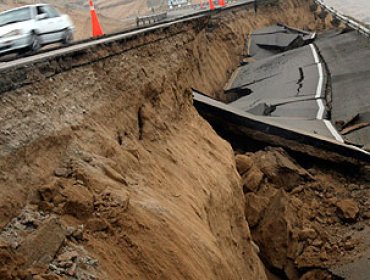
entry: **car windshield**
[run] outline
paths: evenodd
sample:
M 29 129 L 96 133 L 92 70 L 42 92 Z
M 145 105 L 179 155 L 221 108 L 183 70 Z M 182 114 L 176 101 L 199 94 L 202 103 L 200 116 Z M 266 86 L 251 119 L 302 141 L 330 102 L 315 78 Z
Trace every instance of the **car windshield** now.
M 31 11 L 29 7 L 25 8 L 23 8 L 6 12 L 0 14 L 0 26 L 2 26 L 13 23 L 26 21 L 31 19 Z

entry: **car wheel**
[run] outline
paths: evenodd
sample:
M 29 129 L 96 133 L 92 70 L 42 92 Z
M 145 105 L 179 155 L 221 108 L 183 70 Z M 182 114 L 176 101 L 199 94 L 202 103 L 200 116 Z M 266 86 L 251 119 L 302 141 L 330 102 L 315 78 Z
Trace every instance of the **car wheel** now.
M 73 40 L 73 34 L 71 30 L 69 29 L 67 30 L 66 30 L 63 37 L 62 42 L 63 45 L 69 45 Z
M 40 38 L 37 34 L 33 33 L 32 32 L 30 43 L 31 41 L 29 48 L 29 50 L 33 53 L 37 52 L 41 47 L 41 43 Z

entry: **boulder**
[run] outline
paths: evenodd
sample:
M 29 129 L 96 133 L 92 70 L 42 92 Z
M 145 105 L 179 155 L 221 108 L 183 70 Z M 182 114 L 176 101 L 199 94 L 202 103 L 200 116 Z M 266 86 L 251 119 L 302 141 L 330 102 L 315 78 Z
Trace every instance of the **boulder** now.
M 337 205 L 337 213 L 339 218 L 346 222 L 355 222 L 357 219 L 359 215 L 359 208 L 357 204 L 354 200 L 350 199 L 345 199 L 337 202 L 336 207 Z
M 252 161 L 251 157 L 244 155 L 237 155 L 235 158 L 236 162 L 236 166 L 239 174 L 242 175 L 249 171 L 251 168 L 253 164 L 253 159 Z
M 265 213 L 261 221 L 258 225 L 253 234 L 254 239 L 261 249 L 261 255 L 263 255 L 268 265 L 276 269 L 283 271 L 288 268 L 289 263 L 289 259 L 295 255 L 295 252 L 291 252 L 291 249 L 296 242 L 293 241 L 293 229 L 297 227 L 298 220 L 296 216 L 296 211 L 290 203 L 287 195 L 284 190 L 280 190 L 272 199 L 271 203 L 265 211 Z
M 310 174 L 290 157 L 283 149 L 279 148 L 268 148 L 264 151 L 260 151 L 254 154 L 252 159 L 255 166 L 257 166 L 268 179 L 272 183 L 278 187 L 284 188 L 285 191 L 290 191 L 305 182 L 310 181 L 314 179 Z
M 246 200 L 245 213 L 248 223 L 251 228 L 255 227 L 261 219 L 265 210 L 267 207 L 269 203 L 270 199 L 267 197 L 257 195 L 253 193 L 249 193 L 245 195 Z
M 250 170 L 242 176 L 243 184 L 243 189 L 244 193 L 251 192 L 257 192 L 262 182 L 264 175 L 256 166 L 252 166 Z
M 314 240 L 317 236 L 317 234 L 315 230 L 311 228 L 305 228 L 298 232 L 298 236 L 300 241 L 305 241 L 309 239 Z

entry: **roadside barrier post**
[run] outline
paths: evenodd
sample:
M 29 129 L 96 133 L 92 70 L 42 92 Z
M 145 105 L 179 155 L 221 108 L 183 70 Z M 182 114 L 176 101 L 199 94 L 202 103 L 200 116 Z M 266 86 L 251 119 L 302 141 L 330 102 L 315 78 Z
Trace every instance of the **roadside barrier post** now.
M 105 35 L 104 34 L 101 27 L 98 17 L 96 13 L 94 5 L 92 0 L 89 0 L 90 10 L 92 26 L 92 35 L 94 38 L 99 37 L 103 35 Z

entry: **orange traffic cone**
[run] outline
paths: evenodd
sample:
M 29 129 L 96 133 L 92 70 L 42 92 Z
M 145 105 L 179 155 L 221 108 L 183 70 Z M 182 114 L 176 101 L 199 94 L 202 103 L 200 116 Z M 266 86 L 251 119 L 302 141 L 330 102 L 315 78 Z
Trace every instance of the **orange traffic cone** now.
M 202 0 L 200 0 L 200 8 L 202 9 L 203 8 L 203 4 Z
M 223 0 L 219 0 L 219 6 L 225 6 L 225 1 Z
M 215 8 L 213 1 L 214 0 L 209 0 L 210 8 L 210 10 L 214 10 Z
M 101 27 L 98 17 L 95 10 L 94 5 L 92 0 L 89 0 L 90 10 L 92 26 L 92 31 L 93 37 L 98 37 L 104 35 L 104 34 Z

